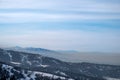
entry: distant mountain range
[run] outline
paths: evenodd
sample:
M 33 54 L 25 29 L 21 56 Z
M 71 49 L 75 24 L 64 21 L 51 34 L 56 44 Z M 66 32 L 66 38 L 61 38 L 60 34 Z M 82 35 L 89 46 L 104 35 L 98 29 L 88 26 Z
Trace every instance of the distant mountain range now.
M 28 47 L 24 48 L 18 46 L 14 47 L 4 48 L 7 50 L 11 50 L 15 51 L 26 52 L 36 54 L 36 53 L 39 54 L 45 54 L 56 53 L 60 53 L 56 51 L 55 51 L 42 48 L 38 48 Z
M 25 52 L 9 50 L 0 49 L 0 78 L 5 78 L 3 77 L 10 78 L 16 78 L 16 80 L 21 80 L 19 79 L 26 80 L 109 80 L 114 78 L 114 80 L 116 79 L 116 80 L 120 79 L 120 66 L 110 65 L 96 64 L 83 62 L 81 63 L 75 63 L 60 61 L 60 60 L 49 57 L 46 57 L 39 54 L 31 54 L 27 52 Z M 49 52 L 49 50 L 41 49 L 42 50 L 46 52 L 46 51 Z M 53 52 L 55 51 L 50 51 L 50 53 Z
M 5 48 L 6 50 L 10 50 L 23 52 L 35 54 L 39 54 L 45 56 L 54 58 L 58 59 L 62 61 L 71 62 L 78 62 L 76 63 L 83 62 L 94 63 L 101 64 L 105 64 L 116 65 L 120 65 L 120 53 L 111 53 L 95 52 L 80 52 L 73 50 L 59 50 L 53 51 L 55 50 L 50 50 L 42 48 L 38 48 L 30 47 L 23 48 L 18 46 L 14 47 Z

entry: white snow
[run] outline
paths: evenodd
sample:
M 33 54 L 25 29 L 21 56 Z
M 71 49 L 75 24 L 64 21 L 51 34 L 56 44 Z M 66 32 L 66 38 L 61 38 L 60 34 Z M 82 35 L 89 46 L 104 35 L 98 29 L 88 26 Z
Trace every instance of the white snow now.
M 35 80 L 36 76 L 35 77 L 35 73 L 33 73 L 30 71 L 26 74 L 24 71 L 23 69 L 22 73 L 25 78 L 25 79 L 22 80 L 32 80 L 30 79 Z M 28 74 L 32 74 L 29 76 L 28 78 Z
M 68 76 L 63 72 L 57 71 L 54 73 L 58 73 L 64 76 Z
M 31 67 L 32 63 L 28 60 L 28 55 L 21 55 L 23 56 L 21 60 L 24 64 L 24 62 L 28 63 Z
M 54 79 L 59 78 L 65 80 L 67 78 L 60 76 L 59 76 L 47 73 L 40 72 L 36 72 L 34 73 L 39 74 L 45 77 L 47 76 L 48 77 L 53 77 Z M 75 80 L 73 79 L 69 78 L 71 79 L 68 80 Z
M 30 77 L 34 80 L 35 80 L 36 76 L 35 72 L 34 74 L 33 72 Z
M 61 72 L 59 73 L 62 75 L 67 76 L 65 73 Z
M 38 75 L 42 75 L 44 77 L 50 77 L 55 79 L 59 78 L 63 80 L 67 79 L 66 78 L 61 76 L 58 76 L 53 74 L 41 72 L 33 71 L 27 71 L 27 73 L 24 72 L 26 71 L 22 70 L 22 75 L 26 78 L 22 78 L 18 80 L 32 80 L 30 79 L 35 80 L 36 76 L 36 73 Z M 12 67 L 7 65 L 4 65 L 3 63 L 2 68 L 3 69 L 4 69 L 8 71 L 10 76 L 11 76 L 14 74 L 10 71 L 13 70 L 18 72 L 20 71 L 18 71 Z M 71 78 L 70 78 L 67 80 L 75 80 Z M 63 72 L 60 73 L 65 75 L 65 73 L 61 73 Z M 15 63 L 16 63 L 16 62 L 12 62 Z M 18 64 L 19 63 L 17 63 L 17 64 Z M 28 75 L 29 75 L 29 76 L 28 77 Z
M 21 55 L 23 56 L 21 60 L 23 62 L 24 62 L 25 56 Z
M 120 79 L 115 78 L 105 77 L 105 79 L 110 80 L 120 80 Z
M 33 64 L 31 62 L 27 60 L 26 62 L 31 66 Z
M 13 74 L 11 71 L 12 68 L 13 70 L 13 67 L 6 65 L 3 64 L 2 67 L 2 69 L 4 69 L 8 71 L 10 76 L 14 75 Z
M 16 62 L 10 62 L 13 64 L 20 65 L 22 63 Z
M 8 54 L 10 58 L 10 61 L 12 61 L 12 56 L 9 52 Z
M 39 65 L 44 68 L 48 67 L 50 65 L 41 65 L 43 64 Z

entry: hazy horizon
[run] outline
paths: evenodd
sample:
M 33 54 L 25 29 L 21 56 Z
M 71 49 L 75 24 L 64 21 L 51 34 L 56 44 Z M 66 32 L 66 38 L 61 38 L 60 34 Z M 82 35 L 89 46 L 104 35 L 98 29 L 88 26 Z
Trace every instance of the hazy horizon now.
M 45 51 L 49 51 L 49 50 L 45 48 L 39 49 L 38 47 L 36 51 L 36 47 L 23 47 L 17 46 L 15 47 L 10 47 L 4 48 L 8 50 L 13 50 L 23 52 L 31 53 L 36 54 L 41 54 L 39 55 L 50 57 L 61 60 L 61 61 L 70 62 L 78 63 L 85 62 L 92 63 L 103 64 L 116 65 L 120 65 L 120 53 L 116 53 L 100 52 L 84 52 L 69 50 L 50 50 L 54 52 L 50 53 L 52 52 L 48 53 Z M 41 52 L 42 51 L 44 52 Z
M 90 53 L 95 54 L 93 53 L 97 54 L 96 53 L 98 54 L 100 53 L 107 54 L 114 54 L 112 53 L 116 54 L 120 54 L 120 52 L 110 52 L 98 51 L 100 52 L 96 51 L 82 51 L 70 49 L 49 49 L 44 47 L 40 47 L 26 46 L 22 47 L 24 46 L 3 46 L 5 47 L 1 46 L 0 47 L 0 48 L 5 49 L 9 48 L 7 49 L 12 48 L 25 48 L 23 49 L 28 48 L 39 48 L 48 50 L 60 52 L 69 53 L 69 52 L 72 53 L 88 53 L 92 54 Z

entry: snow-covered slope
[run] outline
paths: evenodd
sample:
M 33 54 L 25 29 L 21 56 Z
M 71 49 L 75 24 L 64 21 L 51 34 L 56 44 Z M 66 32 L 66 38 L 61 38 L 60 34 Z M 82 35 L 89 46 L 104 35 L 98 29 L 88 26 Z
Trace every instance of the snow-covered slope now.
M 42 72 L 50 74 L 53 74 L 59 76 L 64 77 L 68 79 L 69 78 L 79 80 L 83 80 L 81 79 L 88 80 L 86 79 L 91 80 L 104 80 L 104 77 L 116 78 L 120 78 L 120 66 L 107 65 L 87 63 L 73 63 L 60 61 L 60 60 L 48 57 L 42 56 L 39 54 L 33 54 L 22 52 L 14 51 L 10 50 L 6 50 L 0 49 L 0 62 L 2 62 L 11 66 L 16 67 L 23 68 L 21 69 L 37 72 L 35 71 L 40 72 Z
M 65 77 L 59 76 L 52 74 L 41 72 L 34 71 L 26 70 L 19 68 L 15 68 L 11 66 L 1 63 L 0 64 L 0 80 L 37 80 L 35 79 L 42 80 L 59 80 L 57 79 L 61 80 L 65 80 L 67 79 Z M 75 80 L 70 78 L 69 78 L 67 80 Z

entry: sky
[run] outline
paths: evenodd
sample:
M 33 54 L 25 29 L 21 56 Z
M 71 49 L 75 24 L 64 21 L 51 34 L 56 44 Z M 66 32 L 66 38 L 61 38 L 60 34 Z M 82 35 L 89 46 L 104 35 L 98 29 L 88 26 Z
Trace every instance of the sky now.
M 30 47 L 38 47 L 50 49 L 55 50 L 75 50 L 85 52 L 115 52 L 120 53 L 120 0 L 0 0 L 0 47 L 9 47 L 13 46 Z

